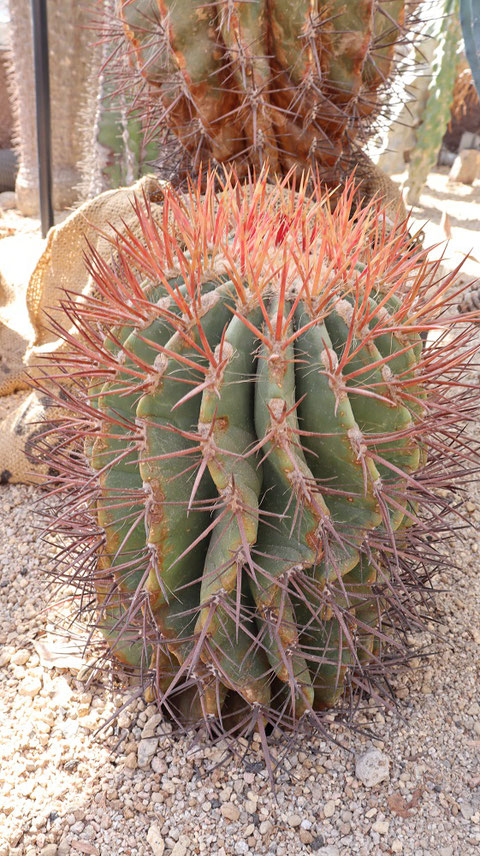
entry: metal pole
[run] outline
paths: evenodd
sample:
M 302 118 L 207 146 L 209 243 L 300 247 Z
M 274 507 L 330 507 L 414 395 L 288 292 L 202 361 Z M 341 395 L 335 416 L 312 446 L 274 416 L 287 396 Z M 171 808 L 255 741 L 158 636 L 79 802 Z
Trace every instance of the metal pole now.
M 31 0 L 33 33 L 37 135 L 40 209 L 42 236 L 45 237 L 49 228 L 53 225 L 51 154 L 50 99 L 47 12 L 46 0 Z

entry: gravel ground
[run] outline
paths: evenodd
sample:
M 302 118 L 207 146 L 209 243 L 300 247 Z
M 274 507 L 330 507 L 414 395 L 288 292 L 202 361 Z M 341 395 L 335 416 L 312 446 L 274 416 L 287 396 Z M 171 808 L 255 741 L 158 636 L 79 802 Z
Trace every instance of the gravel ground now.
M 258 856 L 262 854 L 340 856 L 392 853 L 416 856 L 473 856 L 480 847 L 480 771 L 478 761 L 480 742 L 480 570 L 479 561 L 480 487 L 476 485 L 464 497 L 464 509 L 474 525 L 455 546 L 448 547 L 454 568 L 437 579 L 444 640 L 436 660 L 415 660 L 392 680 L 400 708 L 392 713 L 368 707 L 359 719 L 375 731 L 377 739 L 343 732 L 333 723 L 332 734 L 345 748 L 315 738 L 287 752 L 283 771 L 278 777 L 276 794 L 272 793 L 259 751 L 245 765 L 231 760 L 217 767 L 222 750 L 201 744 L 194 749 L 187 738 L 170 739 L 153 706 L 136 701 L 100 734 L 95 731 L 125 701 L 125 690 L 105 676 L 88 685 L 83 678 L 81 657 L 65 651 L 65 644 L 52 633 L 56 621 L 46 580 L 38 571 L 48 562 L 51 549 L 39 539 L 34 512 L 41 491 L 28 486 L 5 486 L 0 489 L 0 856 L 77 856 L 82 853 L 97 856 L 192 856 L 196 854 Z M 369 786 L 358 762 L 374 745 L 379 783 Z M 414 641 L 420 646 L 433 643 L 433 625 Z
M 87 687 L 79 678 L 80 657 L 70 657 L 70 668 L 58 668 L 49 662 L 64 646 L 50 632 L 56 617 L 48 608 L 47 584 L 38 573 L 49 553 L 34 527 L 34 504 L 40 492 L 33 487 L 7 486 L 0 493 L 0 528 L 4 536 L 0 566 L 0 642 L 4 645 L 0 658 L 0 856 L 66 856 L 80 853 L 109 856 L 118 854 L 188 856 L 195 854 L 277 854 L 339 856 L 385 853 L 450 856 L 476 853 L 480 843 L 479 713 L 480 587 L 478 543 L 473 533 L 456 548 L 455 558 L 460 568 L 438 582 L 452 591 L 439 596 L 445 639 L 439 656 L 422 668 L 417 660 L 393 682 L 402 707 L 399 713 L 366 710 L 363 719 L 379 737 L 373 743 L 389 759 L 389 778 L 369 788 L 356 776 L 355 760 L 372 745 L 368 738 L 332 730 L 348 751 L 316 738 L 288 754 L 273 797 L 263 764 L 229 762 L 213 770 L 222 752 L 202 745 L 193 750 L 187 738 L 170 740 L 153 707 L 137 701 L 100 735 L 93 733 L 127 697 L 105 676 Z M 480 491 L 467 499 L 466 510 L 477 525 L 480 520 Z M 429 644 L 429 632 L 415 641 Z

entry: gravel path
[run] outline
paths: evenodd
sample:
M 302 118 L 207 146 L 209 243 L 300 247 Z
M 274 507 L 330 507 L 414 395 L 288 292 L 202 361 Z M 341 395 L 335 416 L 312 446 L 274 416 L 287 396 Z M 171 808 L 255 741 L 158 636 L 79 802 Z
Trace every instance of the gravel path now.
M 82 679 L 82 658 L 65 651 L 65 644 L 52 633 L 56 619 L 50 607 L 47 581 L 39 572 L 48 560 L 50 548 L 38 538 L 34 510 L 41 491 L 29 486 L 4 486 L 0 493 L 0 856 L 77 856 L 82 853 L 97 856 L 193 856 L 197 854 L 257 856 L 261 854 L 343 856 L 387 853 L 419 856 L 472 856 L 480 849 L 480 675 L 480 561 L 479 557 L 480 491 L 478 484 L 465 496 L 464 510 L 474 525 L 455 546 L 445 545 L 452 556 L 452 571 L 437 578 L 443 640 L 436 660 L 415 661 L 392 680 L 401 710 L 381 713 L 372 706 L 362 715 L 364 725 L 373 729 L 378 739 L 346 733 L 332 724 L 332 735 L 344 744 L 344 749 L 316 738 L 288 753 L 273 796 L 259 752 L 245 765 L 230 760 L 218 767 L 222 750 L 201 744 L 194 750 L 186 738 L 171 740 L 153 707 L 137 701 L 99 735 L 94 732 L 125 701 L 125 691 L 105 676 L 88 685 Z M 367 751 L 379 783 L 368 786 L 360 762 Z M 414 640 L 418 646 L 432 644 L 434 635 L 429 631 Z

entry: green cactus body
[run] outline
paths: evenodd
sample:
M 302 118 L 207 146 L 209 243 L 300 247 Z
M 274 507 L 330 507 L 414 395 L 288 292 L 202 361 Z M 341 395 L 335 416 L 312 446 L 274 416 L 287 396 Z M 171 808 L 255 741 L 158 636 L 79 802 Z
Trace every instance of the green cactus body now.
M 148 643 L 141 651 L 137 642 L 129 661 L 132 666 L 148 656 L 162 694 L 192 678 L 202 687 L 197 707 L 208 715 L 219 715 L 230 691 L 236 691 L 246 703 L 267 709 L 273 698 L 287 699 L 292 718 L 332 705 L 342 693 L 346 676 L 371 658 L 381 611 L 374 588 L 383 559 L 367 545 L 371 534 L 392 539 L 396 530 L 408 524 L 404 516 L 405 477 L 419 468 L 419 445 L 412 429 L 424 411 L 403 398 L 419 366 L 418 337 L 400 328 L 394 319 L 401 307 L 387 292 L 371 290 L 365 298 L 357 289 L 365 270 L 352 268 L 352 286 L 334 288 L 318 310 L 316 298 L 298 286 L 258 284 L 253 266 L 241 274 L 232 260 L 253 222 L 258 221 L 257 255 L 263 238 L 277 257 L 271 224 L 283 222 L 264 185 L 258 186 L 249 211 L 239 208 L 232 237 L 223 238 L 220 267 L 213 249 L 194 254 L 194 227 L 181 263 L 191 276 L 170 275 L 162 286 L 145 286 L 149 321 L 115 330 L 104 346 L 119 367 L 92 398 L 102 416 L 98 439 L 85 448 L 98 479 L 97 524 L 106 535 L 101 560 L 114 580 L 116 606 L 109 614 L 114 627 L 149 624 Z M 225 222 L 209 202 L 204 241 L 219 241 Z M 219 208 L 228 208 L 225 191 Z M 218 238 L 206 236 L 211 227 Z
M 449 337 L 424 352 L 420 331 L 444 323 L 443 301 L 433 302 L 424 250 L 413 248 L 404 223 L 392 237 L 379 224 L 375 204 L 353 211 L 354 188 L 348 186 L 333 210 L 317 185 L 310 200 L 303 182 L 295 193 L 287 181 L 271 186 L 266 175 L 243 185 L 232 175 L 209 174 L 204 195 L 199 181 L 184 197 L 166 189 L 160 221 L 139 210 L 145 242 L 129 235 L 116 243 L 123 278 L 112 273 L 112 288 L 105 287 L 105 265 L 98 274 L 114 318 L 126 319 L 111 331 L 104 323 L 108 313 L 93 300 L 86 313 L 84 346 L 85 395 L 95 419 L 85 426 L 86 484 L 93 486 L 81 520 L 90 515 L 92 531 L 86 562 L 97 552 L 91 583 L 99 626 L 113 658 L 139 677 L 149 699 L 155 698 L 178 722 L 203 720 L 216 731 L 296 724 L 337 703 L 354 686 L 377 688 L 384 647 L 401 646 L 393 631 L 416 615 L 413 594 L 422 507 L 434 503 L 426 531 L 444 526 L 436 487 L 471 462 L 462 440 L 454 447 L 453 425 L 471 411 L 452 404 L 463 348 L 452 350 Z M 428 546 L 420 553 L 437 561 L 437 553 Z M 104 324 L 104 341 L 97 346 L 99 324 Z

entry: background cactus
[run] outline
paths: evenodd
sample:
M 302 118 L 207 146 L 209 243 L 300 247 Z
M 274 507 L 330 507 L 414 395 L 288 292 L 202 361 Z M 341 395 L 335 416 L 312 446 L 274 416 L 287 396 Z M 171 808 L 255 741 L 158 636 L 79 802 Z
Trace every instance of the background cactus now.
M 124 55 L 119 56 L 113 70 L 109 61 L 112 44 L 117 23 L 116 0 L 102 0 L 102 3 L 84 9 L 85 20 L 90 30 L 95 30 L 102 35 L 97 44 L 97 61 L 93 67 L 96 84 L 94 89 L 95 101 L 94 114 L 88 117 L 83 130 L 88 135 L 91 142 L 79 166 L 82 178 L 80 187 L 82 198 L 90 199 L 108 189 L 131 185 L 143 175 L 151 171 L 158 156 L 157 141 L 146 139 L 143 119 L 134 108 L 132 93 L 127 93 L 121 83 L 122 77 L 129 68 L 128 58 Z
M 478 30 L 478 17 L 480 10 L 478 0 L 459 0 L 460 14 L 460 19 L 466 55 L 470 65 L 474 82 L 478 92 L 480 93 L 480 61 L 479 57 L 480 41 Z
M 378 97 L 393 70 L 395 46 L 409 37 L 411 19 L 407 11 L 417 6 L 400 0 L 368 0 L 359 4 L 327 0 L 324 4 L 283 0 L 249 3 L 224 0 L 208 5 L 190 0 L 180 3 L 169 0 L 122 0 L 120 7 L 126 33 L 130 41 L 130 59 L 143 78 L 138 104 L 144 94 L 147 105 L 157 98 L 157 109 L 153 111 L 153 126 L 168 125 L 177 135 L 193 161 L 193 171 L 210 161 L 234 163 L 239 174 L 250 164 L 257 167 L 268 161 L 273 172 L 285 174 L 291 167 L 320 169 L 324 178 L 336 182 L 340 175 L 351 172 L 354 141 L 361 144 L 378 109 Z
M 431 65 L 432 73 L 428 96 L 421 123 L 416 132 L 416 140 L 408 171 L 408 182 L 409 188 L 407 200 L 410 205 L 417 204 L 430 171 L 434 166 L 449 122 L 455 82 L 460 59 L 461 33 L 459 17 L 459 0 L 445 0 L 440 17 L 432 23 L 432 35 L 438 40 Z
M 107 154 L 106 162 L 102 165 L 97 155 L 97 171 L 102 174 L 97 188 L 98 192 L 106 189 L 130 185 L 144 175 L 151 171 L 152 165 L 158 156 L 157 146 L 155 142 L 146 143 L 141 118 L 132 114 L 126 103 L 125 93 L 108 92 L 108 83 L 104 82 L 99 107 L 98 142 Z
M 404 630 L 421 624 L 430 589 L 428 567 L 442 562 L 433 540 L 447 529 L 445 487 L 466 479 L 478 460 L 474 442 L 464 442 L 464 428 L 474 410 L 476 393 L 459 374 L 472 358 L 468 326 L 449 316 L 446 294 L 453 278 L 438 282 L 438 266 L 412 245 L 404 223 L 389 234 L 384 218 L 372 204 L 359 211 L 353 207 L 355 188 L 350 181 L 334 212 L 317 185 L 309 198 L 306 181 L 292 190 L 290 177 L 272 187 L 265 176 L 244 185 L 209 173 L 205 195 L 194 185 L 184 198 L 165 188 L 160 216 L 138 201 L 143 240 L 128 234 L 112 242 L 118 260 L 110 267 L 98 257 L 90 262 L 100 292 L 95 299 L 66 299 L 66 308 L 81 337 L 64 334 L 72 349 L 49 368 L 50 383 L 74 378 L 56 398 L 74 414 L 65 423 L 53 460 L 68 494 L 55 526 L 69 541 L 59 567 L 79 589 L 80 609 L 105 636 L 109 652 L 174 719 L 189 724 L 205 720 L 211 736 L 319 721 L 319 712 L 343 697 L 345 706 L 354 687 L 381 694 L 387 652 L 397 660 L 405 653 Z M 436 342 L 423 348 L 420 332 L 436 329 Z
M 95 149 L 94 133 L 100 58 L 100 49 L 89 29 L 90 13 L 86 5 L 67 0 L 48 0 L 48 29 L 50 77 L 53 206 L 60 210 L 70 207 L 82 198 L 81 189 L 83 181 L 82 165 Z M 14 115 L 14 142 L 18 157 L 19 169 L 16 180 L 16 203 L 24 215 L 37 216 L 39 208 L 38 166 L 32 24 L 32 10 L 30 0 L 10 0 L 8 5 L 10 18 L 9 37 L 11 52 L 11 66 L 9 74 L 9 86 Z

